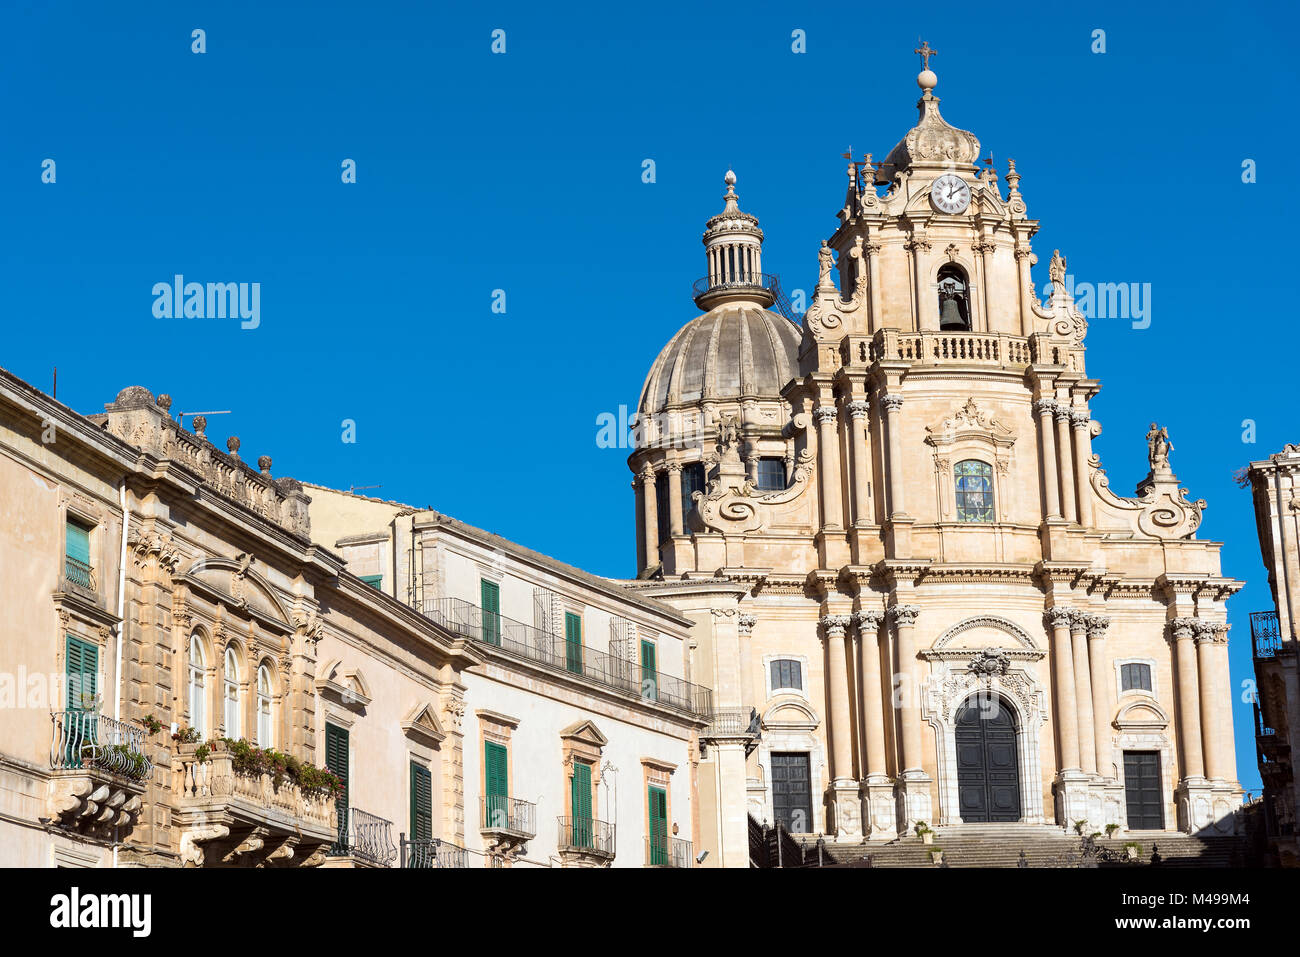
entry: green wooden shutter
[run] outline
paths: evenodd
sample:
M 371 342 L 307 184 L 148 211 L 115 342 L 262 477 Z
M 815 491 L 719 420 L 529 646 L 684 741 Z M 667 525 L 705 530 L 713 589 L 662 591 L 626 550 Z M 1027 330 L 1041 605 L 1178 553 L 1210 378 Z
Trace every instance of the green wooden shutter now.
M 665 865 L 669 863 L 668 847 L 667 806 L 666 791 L 660 787 L 649 786 L 647 796 L 650 851 L 650 865 Z
M 500 622 L 500 610 L 499 587 L 496 583 L 483 579 L 481 585 L 482 633 L 482 641 L 499 646 L 501 629 Z
M 641 652 L 641 693 L 643 698 L 653 701 L 657 701 L 657 676 L 656 645 L 651 641 L 643 639 L 640 644 Z
M 575 762 L 572 780 L 571 808 L 572 814 L 572 842 L 575 847 L 593 847 L 592 805 L 591 765 Z
M 565 612 L 565 623 L 566 669 L 577 674 L 583 674 L 582 627 L 582 619 L 580 615 L 570 612 Z
M 85 564 L 90 565 L 90 555 L 89 532 L 85 529 L 69 521 L 66 525 L 66 552 L 67 556 Z
M 485 827 L 506 828 L 509 824 L 508 752 L 506 747 L 494 742 L 486 741 L 485 749 Z
M 93 710 L 95 706 L 92 700 L 98 693 L 98 646 L 67 634 L 66 643 L 67 709 L 72 710 Z
M 411 841 L 432 841 L 432 781 L 430 769 L 411 761 L 410 768 L 410 800 L 411 808 L 410 825 Z
M 376 589 L 377 590 L 382 590 L 382 581 L 383 577 L 381 573 L 380 575 L 375 575 L 359 576 L 360 580 L 367 585 Z
M 326 722 L 325 729 L 325 767 L 339 776 L 344 785 L 344 790 L 336 800 L 337 818 L 337 839 L 336 848 L 339 853 L 346 853 L 349 844 L 348 825 L 348 798 L 349 732 L 345 729 Z

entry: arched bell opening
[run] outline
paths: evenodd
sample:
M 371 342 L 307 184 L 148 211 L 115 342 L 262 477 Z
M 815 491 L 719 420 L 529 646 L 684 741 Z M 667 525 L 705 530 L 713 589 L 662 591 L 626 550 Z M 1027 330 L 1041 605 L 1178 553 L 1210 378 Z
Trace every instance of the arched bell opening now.
M 969 281 L 963 268 L 955 264 L 948 264 L 941 268 L 937 277 L 937 284 L 939 303 L 939 327 L 941 331 L 971 331 L 970 294 Z

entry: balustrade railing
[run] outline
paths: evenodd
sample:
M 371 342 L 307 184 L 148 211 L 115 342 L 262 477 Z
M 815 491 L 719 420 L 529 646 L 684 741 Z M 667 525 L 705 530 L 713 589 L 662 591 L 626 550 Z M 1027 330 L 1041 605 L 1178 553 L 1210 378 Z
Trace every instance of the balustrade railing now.
M 573 817 L 558 817 L 559 837 L 558 844 L 561 851 L 583 851 L 612 858 L 615 854 L 615 842 L 616 830 L 615 825 L 591 818 Z
M 1251 612 L 1249 616 L 1255 658 L 1274 658 L 1281 648 L 1282 641 L 1277 613 L 1273 611 Z
M 711 710 L 712 694 L 710 689 L 657 671 L 644 671 L 640 663 L 612 656 L 529 625 L 483 609 L 465 600 L 455 598 L 425 599 L 421 609 L 424 616 L 453 632 L 557 671 L 575 675 L 608 688 L 695 715 L 708 715 Z
M 873 340 L 868 353 L 871 361 L 886 360 L 903 360 L 921 363 L 956 362 L 1004 367 L 1020 367 L 1028 365 L 1033 361 L 1029 339 L 994 333 L 927 331 L 911 334 L 882 329 Z
M 402 869 L 413 868 L 419 869 L 430 868 L 468 868 L 468 851 L 464 848 L 449 842 L 437 839 L 425 840 L 407 840 L 402 833 L 400 841 L 401 858 L 400 865 Z
M 480 797 L 482 830 L 505 832 L 527 838 L 532 838 L 536 833 L 536 805 L 531 802 L 499 795 L 488 795 Z
M 88 564 L 70 556 L 65 556 L 65 580 L 88 590 L 96 590 L 93 568 Z
M 51 767 L 55 770 L 98 768 L 137 780 L 144 780 L 152 773 L 153 765 L 144 752 L 144 729 L 92 711 L 65 710 L 51 713 L 53 728 L 51 751 Z
M 756 735 L 758 733 L 755 709 L 719 709 L 711 714 L 707 728 L 701 733 L 701 737 Z
M 317 829 L 338 832 L 338 818 L 335 798 L 323 792 L 305 791 L 292 781 L 282 780 L 277 787 L 269 773 L 246 773 L 235 768 L 232 755 L 218 742 L 203 760 L 199 759 L 196 746 L 182 746 L 179 763 L 172 766 L 176 768 L 174 791 L 181 799 L 193 801 L 238 800 L 257 808 L 277 811 L 297 818 Z

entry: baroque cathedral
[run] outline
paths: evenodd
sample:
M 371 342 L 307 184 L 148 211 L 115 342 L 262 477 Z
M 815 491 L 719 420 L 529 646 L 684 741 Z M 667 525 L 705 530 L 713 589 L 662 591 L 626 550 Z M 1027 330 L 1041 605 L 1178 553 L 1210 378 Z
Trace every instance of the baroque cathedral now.
M 820 244 L 818 283 L 802 320 L 793 320 L 778 281 L 763 270 L 760 221 L 742 208 L 729 170 L 723 210 L 708 220 L 703 237 L 708 273 L 694 287 L 698 315 L 674 334 L 650 368 L 639 401 L 633 454 L 639 591 L 673 605 L 694 622 L 690 678 L 714 689 L 714 716 L 700 747 L 701 828 L 715 837 L 724 863 L 745 866 L 747 817 L 847 843 L 886 841 L 933 827 L 1061 827 L 1120 836 L 1143 832 L 1238 833 L 1242 795 L 1235 773 L 1225 603 L 1243 584 L 1220 574 L 1220 544 L 1195 537 L 1206 502 L 1188 499 L 1170 465 L 1168 433 L 1154 425 L 1147 437 L 1150 471 L 1131 496 L 1112 489 L 1094 444 L 1102 430 L 1089 405 L 1102 386 L 1086 370 L 1086 322 L 1066 287 L 1064 257 L 1051 253 L 1047 301 L 1035 295 L 1035 232 L 1014 160 L 999 177 L 972 134 L 945 121 L 924 46 L 918 120 L 881 162 L 850 159 L 836 230 Z

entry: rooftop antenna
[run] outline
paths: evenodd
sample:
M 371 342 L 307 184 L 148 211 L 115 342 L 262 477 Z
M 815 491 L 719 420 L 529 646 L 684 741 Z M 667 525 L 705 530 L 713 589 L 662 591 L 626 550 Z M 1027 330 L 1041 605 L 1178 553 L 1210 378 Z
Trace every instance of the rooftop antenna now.
M 53 384 L 51 398 L 57 398 L 57 365 L 53 369 Z
M 373 484 L 375 485 L 349 486 L 349 493 L 354 494 L 359 490 L 383 488 L 382 484 Z
M 178 413 L 177 420 L 182 426 L 184 417 L 189 416 L 207 416 L 221 414 L 231 414 L 231 410 L 221 410 L 217 411 L 208 411 L 182 412 Z

